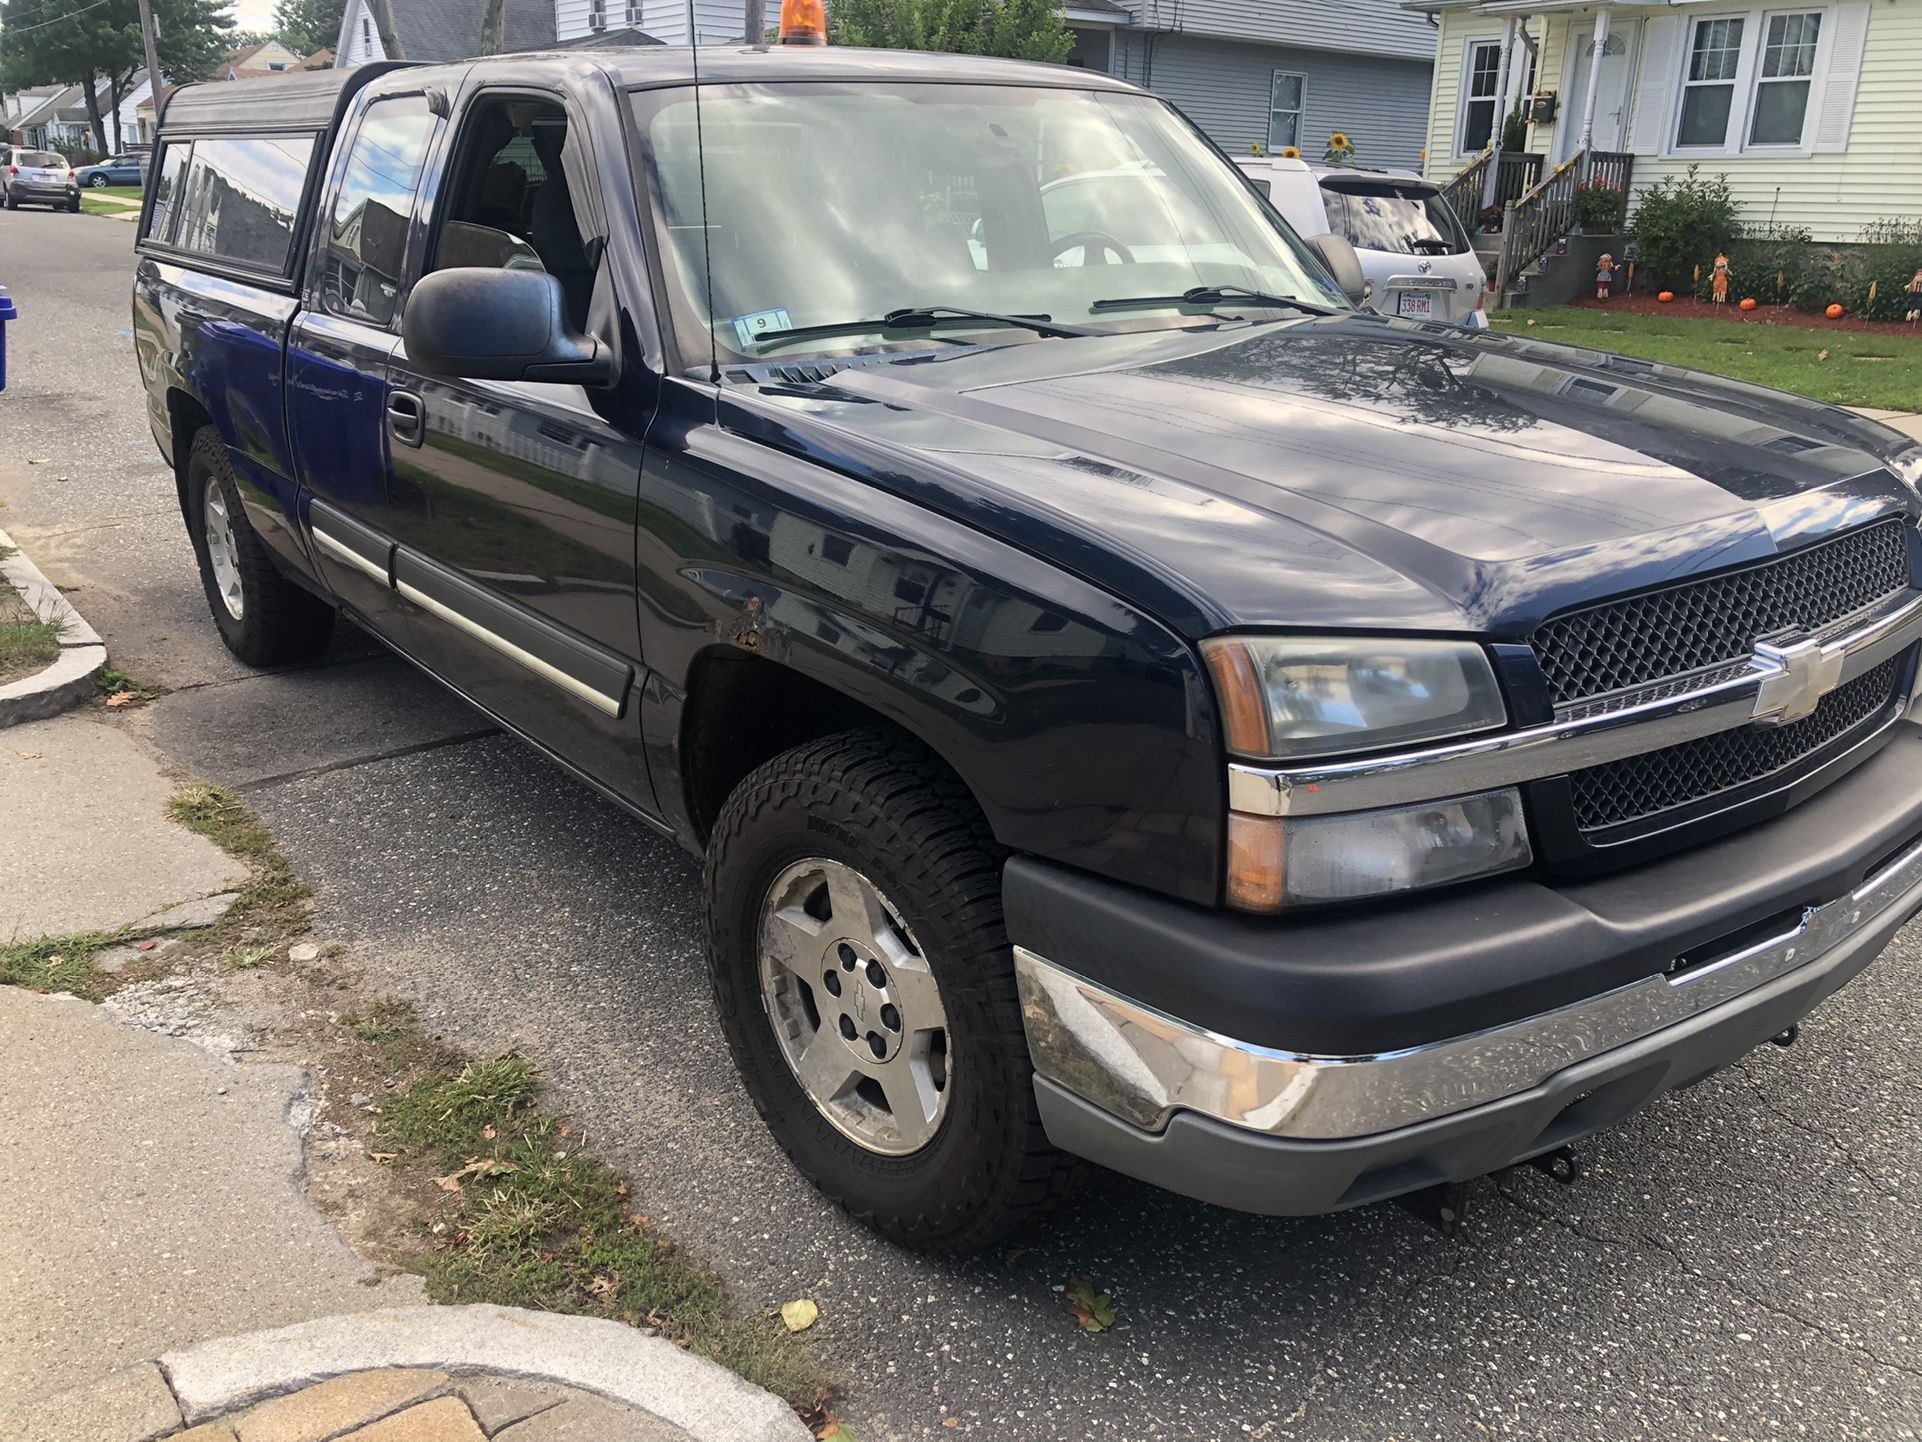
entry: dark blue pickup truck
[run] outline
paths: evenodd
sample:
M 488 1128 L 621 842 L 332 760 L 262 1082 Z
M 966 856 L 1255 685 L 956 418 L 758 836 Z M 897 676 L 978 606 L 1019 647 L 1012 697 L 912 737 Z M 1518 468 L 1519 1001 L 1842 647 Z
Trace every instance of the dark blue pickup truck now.
M 1319 1213 L 1454 1183 L 1557 1150 L 1791 1029 L 1871 961 L 1922 902 L 1922 727 L 1911 705 L 1922 626 L 1921 451 L 1850 412 L 1641 360 L 1371 313 L 1341 241 L 1303 242 L 1178 111 L 1122 83 L 1069 68 L 837 49 L 704 49 L 653 48 L 343 71 L 179 89 L 166 103 L 139 240 L 133 333 L 151 411 L 221 633 L 238 657 L 264 667 L 315 655 L 343 613 L 658 831 L 704 855 L 707 945 L 721 1020 L 752 1097 L 794 1163 L 852 1211 L 908 1243 L 963 1249 L 1005 1232 L 1062 1191 L 1076 1155 L 1207 1200 L 1266 1213 Z

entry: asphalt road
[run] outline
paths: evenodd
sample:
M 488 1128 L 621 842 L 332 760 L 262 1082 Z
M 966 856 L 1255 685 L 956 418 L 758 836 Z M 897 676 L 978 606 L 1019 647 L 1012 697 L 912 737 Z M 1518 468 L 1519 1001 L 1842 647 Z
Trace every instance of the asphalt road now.
M 785 1166 L 735 1085 L 701 976 L 694 863 L 350 633 L 322 667 L 268 676 L 248 674 L 217 645 L 164 472 L 148 439 L 127 333 L 131 227 L 96 217 L 0 212 L 0 278 L 22 307 L 0 418 L 0 517 L 106 636 L 115 666 L 178 689 L 133 720 L 185 767 L 246 790 L 320 894 L 317 925 L 413 999 L 436 1027 L 477 1050 L 519 1047 L 548 1073 L 555 1101 L 586 1124 L 597 1148 L 634 1173 L 638 1204 L 717 1264 L 749 1306 L 810 1295 L 823 1309 L 815 1337 L 852 1383 L 846 1413 L 858 1437 L 1452 1439 L 1496 1436 L 1610 1439 L 1894 1438 L 1922 1431 L 1922 1064 L 1913 1040 L 1922 950 L 1913 928 L 1861 980 L 1817 1014 L 1795 1049 L 1763 1051 L 1582 1148 L 1588 1175 L 1570 1190 L 1530 1171 L 1476 1184 L 1464 1236 L 1446 1242 L 1394 1206 L 1302 1222 L 1243 1218 L 1099 1173 L 1071 1209 L 1005 1252 L 960 1264 L 931 1262 L 881 1244 L 827 1206 Z M 1099 1337 L 1080 1334 L 1060 1310 L 1056 1289 L 1076 1273 L 1115 1293 L 1122 1322 Z

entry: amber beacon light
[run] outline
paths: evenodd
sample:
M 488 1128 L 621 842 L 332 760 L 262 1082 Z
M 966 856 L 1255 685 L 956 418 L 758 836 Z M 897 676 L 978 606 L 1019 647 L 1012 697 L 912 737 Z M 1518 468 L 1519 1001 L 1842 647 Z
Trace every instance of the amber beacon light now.
M 785 45 L 825 45 L 827 40 L 824 0 L 782 0 L 780 20 L 780 42 Z

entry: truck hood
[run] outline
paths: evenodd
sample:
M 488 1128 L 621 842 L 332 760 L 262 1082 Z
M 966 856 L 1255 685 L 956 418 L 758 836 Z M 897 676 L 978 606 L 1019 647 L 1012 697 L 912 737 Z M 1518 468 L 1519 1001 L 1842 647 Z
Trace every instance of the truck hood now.
M 1524 638 L 1542 618 L 1569 606 L 1771 556 L 1891 512 L 1914 513 L 1915 497 L 1885 464 L 1907 442 L 1899 434 L 1842 409 L 1683 369 L 1514 336 L 1354 315 L 1240 326 L 981 346 L 851 364 L 774 362 L 753 368 L 756 384 L 723 389 L 723 421 L 950 514 L 1094 581 L 1192 638 L 1234 626 L 1386 628 Z

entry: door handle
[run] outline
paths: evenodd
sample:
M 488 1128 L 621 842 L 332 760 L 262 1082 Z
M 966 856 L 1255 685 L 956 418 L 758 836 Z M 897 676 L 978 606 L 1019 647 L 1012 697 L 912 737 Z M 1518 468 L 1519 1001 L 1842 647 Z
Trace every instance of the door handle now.
M 389 431 L 395 440 L 412 447 L 421 446 L 424 433 L 424 403 L 418 395 L 403 391 L 394 391 L 389 394 L 386 407 Z

